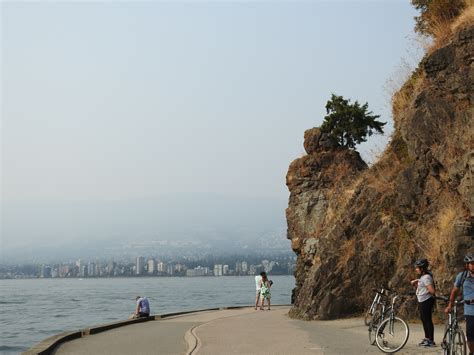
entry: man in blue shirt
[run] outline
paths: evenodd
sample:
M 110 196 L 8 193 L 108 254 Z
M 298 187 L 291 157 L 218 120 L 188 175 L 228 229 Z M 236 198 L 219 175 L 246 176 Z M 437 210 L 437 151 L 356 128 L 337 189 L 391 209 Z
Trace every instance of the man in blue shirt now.
M 454 286 L 451 292 L 449 303 L 445 310 L 448 314 L 454 303 L 457 294 L 462 286 L 463 292 L 463 300 L 468 301 L 464 305 L 464 313 L 466 320 L 466 334 L 470 355 L 474 355 L 474 253 L 468 253 L 464 259 L 466 270 L 458 274 L 455 281 Z
M 148 317 L 150 313 L 150 308 L 148 299 L 145 297 L 137 296 L 136 299 L 136 309 L 134 315 L 135 319 L 136 318 Z

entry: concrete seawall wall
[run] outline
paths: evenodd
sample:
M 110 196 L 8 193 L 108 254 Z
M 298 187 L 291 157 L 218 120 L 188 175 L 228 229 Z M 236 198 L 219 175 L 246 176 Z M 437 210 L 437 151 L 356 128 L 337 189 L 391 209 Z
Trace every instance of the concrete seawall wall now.
M 30 355 L 39 354 L 43 355 L 52 354 L 57 347 L 63 343 L 95 334 L 121 327 L 133 324 L 169 318 L 170 317 L 195 313 L 210 311 L 237 309 L 249 307 L 254 307 L 252 306 L 233 306 L 231 307 L 213 308 L 179 312 L 168 313 L 159 315 L 155 315 L 145 318 L 124 320 L 95 326 L 93 327 L 57 334 L 47 338 L 31 347 L 26 351 L 21 354 L 26 355 Z

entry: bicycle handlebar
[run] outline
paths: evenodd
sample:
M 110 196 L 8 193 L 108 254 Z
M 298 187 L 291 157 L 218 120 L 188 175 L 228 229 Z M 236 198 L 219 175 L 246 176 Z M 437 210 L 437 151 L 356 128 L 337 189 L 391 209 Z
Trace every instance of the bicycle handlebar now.
M 455 300 L 455 305 L 468 304 L 474 304 L 474 300 Z M 435 299 L 438 300 L 443 300 L 441 301 L 449 302 L 449 297 L 445 296 L 435 296 Z
M 377 293 L 381 295 L 385 295 L 385 292 L 389 293 L 393 293 L 395 292 L 394 290 L 387 287 L 381 286 L 380 289 L 377 289 L 373 288 L 372 291 Z

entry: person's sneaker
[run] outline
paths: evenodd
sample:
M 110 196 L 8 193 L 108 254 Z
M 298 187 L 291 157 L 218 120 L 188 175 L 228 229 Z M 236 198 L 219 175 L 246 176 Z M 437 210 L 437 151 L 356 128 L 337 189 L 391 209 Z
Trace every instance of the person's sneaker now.
M 435 342 L 430 340 L 427 340 L 422 346 L 428 347 L 432 347 L 436 346 Z
M 426 339 L 426 338 L 424 339 L 417 345 L 422 346 L 426 346 L 426 345 L 429 340 L 430 339 Z

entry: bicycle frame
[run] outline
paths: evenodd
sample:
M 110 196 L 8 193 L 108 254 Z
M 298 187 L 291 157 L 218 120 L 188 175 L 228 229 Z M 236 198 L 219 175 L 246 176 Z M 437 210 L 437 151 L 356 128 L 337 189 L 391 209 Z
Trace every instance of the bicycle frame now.
M 464 336 L 462 330 L 460 330 L 457 314 L 457 307 L 461 305 L 465 302 L 464 300 L 458 301 L 456 300 L 453 306 L 448 314 L 448 320 L 442 342 L 442 346 L 445 351 L 449 354 L 454 354 L 453 349 L 455 342 L 455 337 L 456 333 L 461 334 Z M 444 301 L 448 301 L 448 297 L 436 297 Z
M 376 294 L 370 308 L 369 309 L 369 313 L 372 314 L 374 313 L 377 306 L 377 305 L 381 303 L 380 300 L 381 302 L 382 295 L 385 291 L 385 289 L 383 288 L 381 288 L 381 291 L 376 291 Z
M 390 321 L 389 322 L 389 327 L 388 332 L 391 334 L 393 334 L 393 321 L 395 317 L 395 303 L 399 296 L 397 295 L 392 298 L 391 307 L 390 305 L 384 313 L 382 313 L 382 318 L 384 318 L 385 314 L 389 314 Z

